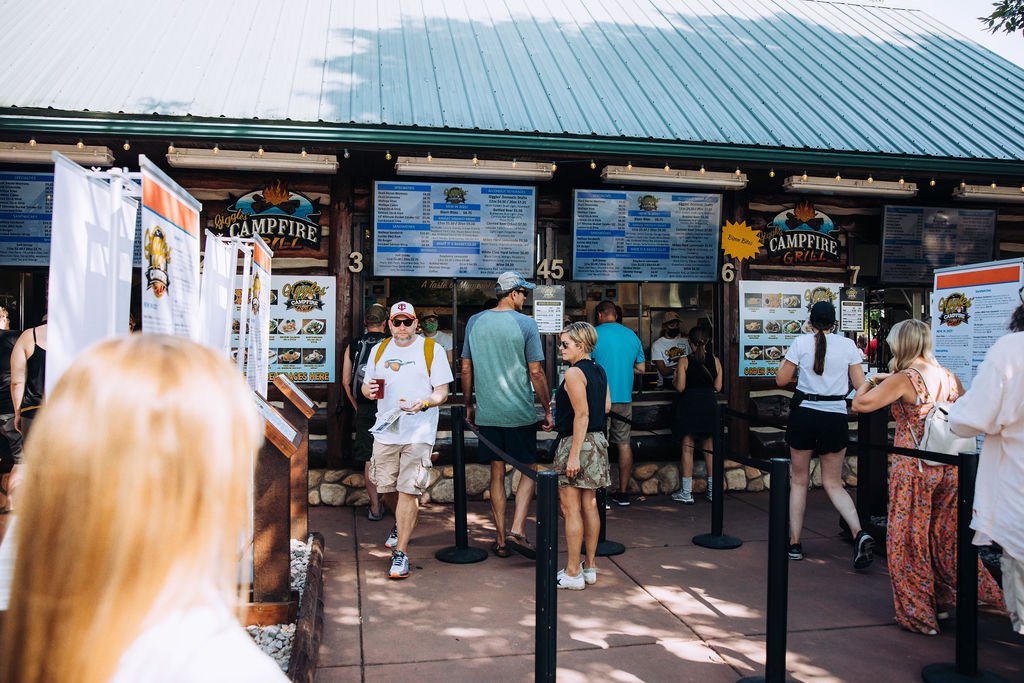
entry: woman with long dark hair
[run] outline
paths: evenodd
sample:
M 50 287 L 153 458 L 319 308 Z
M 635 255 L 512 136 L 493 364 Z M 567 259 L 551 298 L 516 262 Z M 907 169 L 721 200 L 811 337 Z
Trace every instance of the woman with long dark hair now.
M 715 425 L 715 412 L 716 393 L 722 390 L 722 368 L 719 359 L 712 354 L 710 334 L 706 328 L 697 325 L 689 331 L 691 353 L 679 361 L 673 387 L 681 393 L 676 402 L 673 425 L 676 438 L 681 439 L 681 488 L 670 496 L 673 500 L 686 504 L 694 504 L 692 492 L 695 441 L 699 440 L 706 467 L 707 477 L 706 495 L 709 501 L 712 495 L 712 436 Z
M 836 324 L 836 312 L 833 303 L 821 300 L 811 307 L 809 322 L 815 333 L 799 336 L 789 348 L 775 377 L 778 387 L 786 387 L 799 372 L 790 412 L 786 439 L 790 449 L 792 464 L 790 504 L 790 533 L 789 556 L 792 560 L 804 559 L 800 539 L 805 511 L 811 458 L 815 453 L 819 454 L 822 484 L 833 505 L 847 524 L 854 537 L 854 569 L 863 569 L 871 565 L 874 540 L 861 526 L 854 502 L 843 486 L 842 472 L 848 440 L 848 418 L 845 397 L 851 386 L 860 386 L 864 379 L 860 353 L 853 341 L 842 336 L 831 334 Z

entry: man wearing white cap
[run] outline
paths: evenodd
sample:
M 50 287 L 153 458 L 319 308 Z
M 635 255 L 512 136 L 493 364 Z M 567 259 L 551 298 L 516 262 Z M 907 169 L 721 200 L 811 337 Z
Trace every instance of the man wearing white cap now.
M 430 480 L 431 458 L 438 422 L 438 406 L 447 400 L 449 383 L 454 379 L 444 352 L 434 353 L 436 344 L 415 334 L 417 320 L 413 305 L 403 301 L 394 304 L 390 309 L 389 324 L 392 336 L 375 345 L 370 353 L 361 390 L 364 396 L 377 401 L 377 422 L 371 430 L 374 434 L 373 454 L 370 463 L 370 477 L 380 493 L 393 499 L 397 495 L 397 503 L 388 506 L 395 509 L 396 525 L 384 544 L 393 551 L 388 577 L 394 579 L 404 579 L 409 575 L 408 546 L 417 521 L 419 500 Z M 394 422 L 388 418 L 398 415 Z
M 535 395 L 546 410 L 542 428 L 547 431 L 553 428 L 549 388 L 543 366 L 544 356 L 537 324 L 533 319 L 521 313 L 526 297 L 535 286 L 516 271 L 501 273 L 496 284 L 497 306 L 473 315 L 467 323 L 462 358 L 461 383 L 466 402 L 467 421 L 478 426 L 482 436 L 513 458 L 532 467 L 536 462 L 536 430 Z M 535 552 L 525 533 L 525 525 L 535 485 L 531 478 L 522 476 L 516 491 L 515 509 L 507 545 L 505 526 L 506 495 L 504 486 L 505 462 L 482 442 L 479 449 L 481 462 L 490 462 L 490 500 L 496 528 L 496 540 L 491 549 L 501 558 L 509 555 L 509 546 L 528 557 L 535 558 Z
M 651 358 L 658 372 L 658 387 L 671 387 L 673 382 L 676 367 L 680 359 L 689 355 L 690 347 L 686 338 L 681 335 L 680 326 L 680 316 L 675 311 L 669 311 L 664 314 L 661 331 L 662 335 L 651 344 Z

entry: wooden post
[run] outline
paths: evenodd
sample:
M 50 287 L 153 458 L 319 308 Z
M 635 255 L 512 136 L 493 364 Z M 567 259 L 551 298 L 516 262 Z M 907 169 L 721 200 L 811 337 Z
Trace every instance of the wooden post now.
M 253 603 L 281 608 L 258 610 L 260 623 L 282 623 L 268 612 L 291 612 L 290 597 L 290 458 L 294 455 L 303 439 L 303 433 L 283 418 L 281 414 L 256 394 L 252 394 L 265 421 L 265 442 L 258 455 L 254 473 Z
M 283 406 L 281 412 L 284 418 L 301 432 L 302 437 L 297 449 L 290 459 L 290 528 L 291 538 L 306 543 L 308 538 L 308 420 L 315 413 L 316 407 L 313 401 L 285 375 L 277 375 L 272 383 L 280 390 L 284 397 Z

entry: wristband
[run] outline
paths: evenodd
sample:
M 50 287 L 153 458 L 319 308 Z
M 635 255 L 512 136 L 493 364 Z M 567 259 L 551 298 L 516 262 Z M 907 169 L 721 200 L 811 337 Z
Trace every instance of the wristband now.
M 428 400 L 426 399 L 421 399 L 420 401 L 422 405 L 422 410 L 425 410 L 430 408 L 430 404 Z
M 867 378 L 866 381 L 873 388 L 877 387 L 878 385 L 875 379 L 873 378 Z

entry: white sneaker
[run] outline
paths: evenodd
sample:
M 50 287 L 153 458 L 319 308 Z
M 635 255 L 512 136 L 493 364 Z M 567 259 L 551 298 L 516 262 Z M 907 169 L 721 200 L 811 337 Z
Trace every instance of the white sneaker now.
M 392 561 L 388 573 L 388 578 L 400 580 L 409 577 L 409 562 L 406 554 L 400 551 L 394 551 L 392 555 Z
M 689 505 L 695 504 L 692 492 L 680 490 L 672 493 L 670 497 L 674 501 Z
M 575 577 L 567 575 L 566 570 L 560 569 L 556 576 L 556 584 L 558 589 L 579 590 L 583 590 L 586 585 L 584 577 L 582 572 Z
M 394 526 L 391 531 L 384 544 L 386 548 L 393 549 L 397 546 L 398 542 L 398 535 L 397 526 Z
M 592 585 L 596 584 L 597 580 L 597 568 L 584 568 L 581 562 L 581 572 L 584 579 L 586 585 Z

